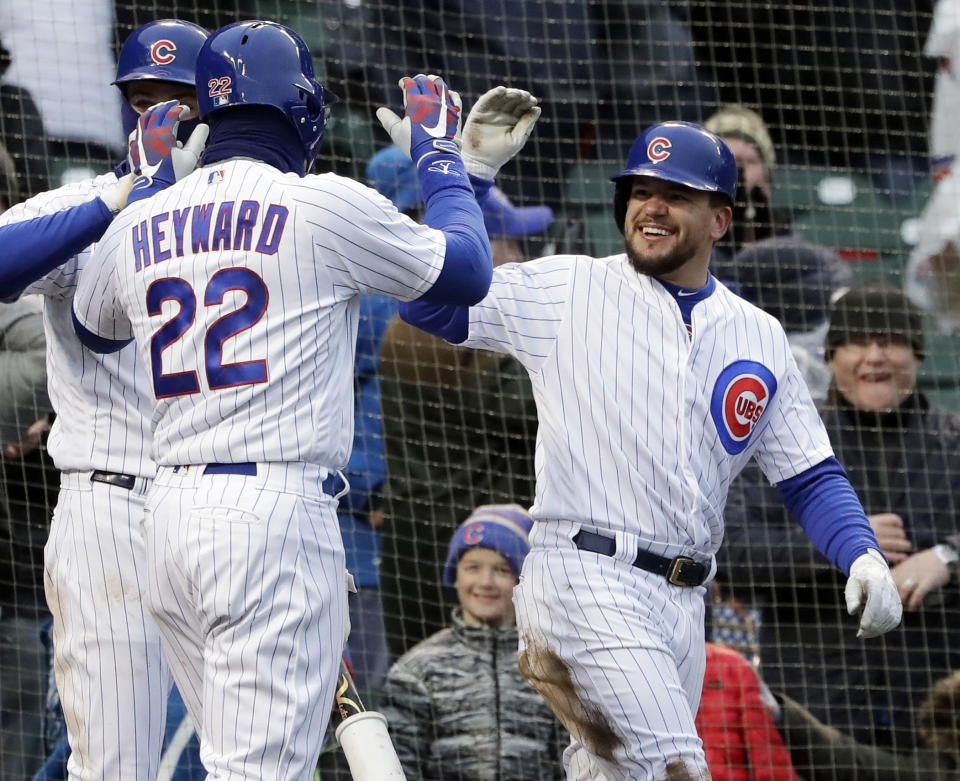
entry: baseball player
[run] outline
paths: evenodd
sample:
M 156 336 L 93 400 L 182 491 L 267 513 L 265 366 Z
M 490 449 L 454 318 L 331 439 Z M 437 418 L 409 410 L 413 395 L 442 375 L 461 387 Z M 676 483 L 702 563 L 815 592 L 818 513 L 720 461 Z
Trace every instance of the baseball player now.
M 150 454 L 148 378 L 132 347 L 111 355 L 98 355 L 81 346 L 71 325 L 71 303 L 79 277 L 89 263 L 94 244 L 126 201 L 135 179 L 125 163 L 113 172 L 37 195 L 0 216 L 0 244 L 5 250 L 0 266 L 0 297 L 9 300 L 30 292 L 42 296 L 50 396 L 57 415 L 49 440 L 49 451 L 62 474 L 60 491 L 45 552 L 45 586 L 47 602 L 54 619 L 54 667 L 71 746 L 70 777 L 89 779 L 156 779 L 169 681 L 156 625 L 141 598 L 145 585 L 145 548 L 140 526 L 146 489 L 156 470 Z M 195 108 L 193 64 L 207 33 L 197 25 L 177 20 L 160 20 L 134 31 L 120 50 L 116 83 L 124 96 L 123 128 L 129 133 L 136 127 L 138 114 L 160 98 L 176 98 Z M 188 143 L 194 164 L 204 127 Z M 177 128 L 155 126 L 153 136 L 157 141 Z M 195 131 L 196 119 L 181 123 L 183 131 Z
M 306 45 L 295 32 L 272 22 L 250 21 L 227 26 L 209 37 L 197 60 L 199 114 L 211 129 L 199 170 L 120 214 L 97 247 L 95 274 L 85 275 L 74 299 L 75 326 L 88 344 L 108 350 L 134 340 L 150 375 L 157 477 L 149 493 L 144 524 L 147 537 L 151 609 L 158 618 L 171 669 L 201 737 L 201 757 L 211 777 L 291 779 L 311 778 L 334 693 L 346 626 L 344 558 L 333 498 L 320 490 L 326 476 L 346 464 L 353 437 L 353 359 L 362 292 L 467 305 L 484 297 L 492 270 L 489 242 L 455 142 L 460 128 L 460 99 L 435 75 L 403 79 L 405 118 L 381 108 L 417 167 L 426 208 L 423 226 L 411 221 L 374 190 L 334 174 L 307 175 L 321 145 L 327 109 Z M 514 104 L 522 120 L 536 102 L 527 96 Z
M 625 169 L 615 176 L 614 216 L 625 237 L 625 253 L 609 257 L 556 256 L 496 268 L 488 296 L 474 307 L 441 307 L 424 301 L 400 305 L 403 318 L 455 343 L 513 354 L 529 371 L 538 407 L 537 485 L 531 548 L 514 595 L 521 638 L 520 667 L 573 735 L 564 759 L 569 779 L 705 779 L 710 777 L 694 724 L 704 673 L 704 583 L 713 576 L 728 484 L 749 458 L 755 457 L 820 550 L 849 576 L 846 587 L 848 611 L 859 614 L 859 634 L 869 638 L 899 625 L 902 608 L 895 584 L 858 500 L 833 453 L 778 321 L 729 292 L 708 273 L 710 250 L 730 226 L 737 174 L 733 156 L 720 138 L 691 123 L 669 122 L 648 128 L 634 144 Z M 492 173 L 516 151 L 505 138 L 480 134 L 466 121 L 464 159 L 481 158 Z

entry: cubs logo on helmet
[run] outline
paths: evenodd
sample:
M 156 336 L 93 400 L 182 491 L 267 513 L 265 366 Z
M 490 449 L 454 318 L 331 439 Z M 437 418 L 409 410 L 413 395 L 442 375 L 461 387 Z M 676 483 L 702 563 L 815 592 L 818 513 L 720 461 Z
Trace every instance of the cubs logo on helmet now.
M 647 148 L 647 157 L 655 164 L 667 159 L 670 155 L 670 149 L 672 145 L 669 139 L 659 136 L 650 141 Z
M 176 58 L 176 46 L 174 42 L 168 39 L 162 39 L 154 43 L 150 49 L 150 55 L 153 62 L 159 65 L 166 65 L 172 63 Z
M 776 392 L 777 384 L 775 377 L 767 367 L 755 361 L 741 360 L 727 366 L 720 374 L 715 383 L 711 399 L 711 413 L 721 442 L 728 453 L 736 455 L 745 449 L 765 410 L 771 402 Z

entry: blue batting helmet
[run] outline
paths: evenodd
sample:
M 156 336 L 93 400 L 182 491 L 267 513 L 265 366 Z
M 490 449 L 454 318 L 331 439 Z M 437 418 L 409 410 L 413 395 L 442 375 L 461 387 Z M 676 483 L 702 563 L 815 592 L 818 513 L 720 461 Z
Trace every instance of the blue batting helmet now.
M 198 57 L 196 78 L 200 119 L 204 119 L 211 113 L 239 105 L 263 105 L 278 108 L 293 125 L 302 140 L 308 171 L 319 152 L 326 120 L 325 91 L 315 77 L 311 54 L 305 42 L 297 33 L 277 23 L 264 21 L 246 21 L 228 25 L 212 35 L 204 45 Z
M 119 55 L 116 78 L 113 83 L 118 86 L 130 81 L 146 79 L 151 80 L 160 80 L 191 85 L 195 85 L 195 67 L 199 51 L 209 35 L 203 28 L 190 22 L 173 19 L 164 19 L 145 24 L 132 33 L 126 40 Z
M 116 78 L 113 83 L 125 94 L 125 85 L 129 82 L 141 80 L 163 81 L 195 86 L 195 68 L 198 54 L 209 33 L 203 28 L 190 22 L 174 19 L 164 19 L 145 24 L 133 32 L 126 40 L 119 55 Z M 136 125 L 139 116 L 125 99 L 121 105 L 122 128 L 127 136 Z M 194 119 L 187 122 L 182 122 L 178 131 L 179 139 L 186 140 L 198 121 Z
M 632 145 L 625 170 L 610 178 L 616 184 L 614 216 L 622 232 L 634 176 L 647 176 L 678 183 L 697 190 L 726 195 L 732 203 L 736 193 L 738 173 L 734 156 L 725 143 L 715 134 L 696 124 L 678 121 L 671 121 L 648 127 Z

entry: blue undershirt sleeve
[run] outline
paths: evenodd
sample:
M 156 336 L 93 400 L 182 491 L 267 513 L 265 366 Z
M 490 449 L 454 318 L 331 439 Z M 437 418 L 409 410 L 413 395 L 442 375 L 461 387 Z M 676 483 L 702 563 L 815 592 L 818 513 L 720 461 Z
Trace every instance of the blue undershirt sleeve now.
M 794 513 L 807 535 L 819 551 L 848 576 L 850 566 L 854 560 L 871 548 L 879 551 L 880 547 L 859 500 L 843 468 L 833 456 L 810 468 L 776 485 L 786 507 Z
M 478 302 L 487 294 L 492 276 L 492 255 L 481 212 L 461 160 L 458 156 L 432 155 L 421 162 L 418 171 L 425 204 L 424 223 L 445 233 L 446 249 L 443 268 L 433 285 L 419 300 L 439 304 L 470 305 Z
M 23 289 L 102 237 L 114 216 L 102 200 L 96 198 L 82 204 L 45 216 L 0 226 L 0 245 L 3 249 L 3 259 L 0 263 L 0 299 L 8 300 L 17 296 Z

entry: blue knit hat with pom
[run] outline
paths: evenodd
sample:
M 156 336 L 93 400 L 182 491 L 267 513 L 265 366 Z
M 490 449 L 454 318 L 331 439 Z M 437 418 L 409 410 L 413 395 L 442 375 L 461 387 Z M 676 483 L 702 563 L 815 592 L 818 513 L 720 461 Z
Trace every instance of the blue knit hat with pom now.
M 523 560 L 530 549 L 528 536 L 533 524 L 533 518 L 518 504 L 480 505 L 456 531 L 450 542 L 443 577 L 443 584 L 451 587 L 455 584 L 457 563 L 467 550 L 478 547 L 490 549 L 504 556 L 515 573 L 519 576 Z

